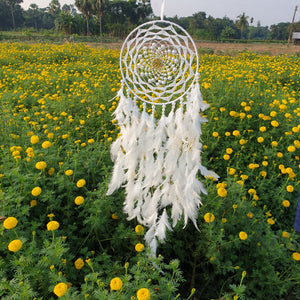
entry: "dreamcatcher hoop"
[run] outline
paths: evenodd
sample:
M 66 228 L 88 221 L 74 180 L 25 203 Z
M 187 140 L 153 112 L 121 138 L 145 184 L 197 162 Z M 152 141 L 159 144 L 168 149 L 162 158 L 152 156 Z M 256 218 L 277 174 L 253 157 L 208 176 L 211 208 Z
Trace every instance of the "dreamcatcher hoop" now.
M 135 97 L 144 102 L 153 105 L 162 105 L 171 103 L 183 98 L 191 89 L 198 77 L 199 59 L 196 46 L 193 40 L 186 30 L 180 26 L 172 22 L 163 20 L 155 20 L 143 24 L 139 26 L 128 35 L 122 46 L 120 56 L 120 68 L 123 81 L 128 89 Z

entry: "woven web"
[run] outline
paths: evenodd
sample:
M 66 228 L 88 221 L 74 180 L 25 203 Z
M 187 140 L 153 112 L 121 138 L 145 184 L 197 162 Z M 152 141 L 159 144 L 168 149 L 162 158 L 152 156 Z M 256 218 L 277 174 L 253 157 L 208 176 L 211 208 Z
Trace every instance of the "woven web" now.
M 183 97 L 190 89 L 195 80 L 198 69 L 198 58 L 196 46 L 188 33 L 178 25 L 168 21 L 159 20 L 146 23 L 138 27 L 129 34 L 122 47 L 120 57 L 120 66 L 123 79 L 127 87 L 136 97 L 145 102 L 158 105 L 167 104 Z

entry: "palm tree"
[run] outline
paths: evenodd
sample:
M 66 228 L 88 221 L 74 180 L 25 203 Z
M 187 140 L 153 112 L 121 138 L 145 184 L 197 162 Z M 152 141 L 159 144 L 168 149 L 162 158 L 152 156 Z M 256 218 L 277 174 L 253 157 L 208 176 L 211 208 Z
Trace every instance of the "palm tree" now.
M 248 18 L 249 20 L 249 16 L 246 16 L 244 12 L 243 13 L 243 14 L 238 16 L 238 20 L 236 22 L 237 27 L 240 29 L 241 33 L 241 37 L 243 37 L 243 32 L 245 28 L 249 25 Z
M 22 0 L 6 0 L 6 4 L 7 4 L 10 10 L 12 20 L 13 30 L 16 31 L 15 20 L 14 14 L 15 8 L 18 5 L 24 1 Z
M 105 3 L 108 2 L 105 0 L 91 0 L 92 2 L 92 8 L 94 12 L 98 15 L 99 23 L 99 31 L 101 37 L 102 35 L 102 17 Z
M 85 16 L 86 22 L 86 31 L 88 37 L 90 35 L 89 28 L 89 18 L 92 14 L 92 4 L 90 0 L 75 0 L 75 5 L 81 13 Z

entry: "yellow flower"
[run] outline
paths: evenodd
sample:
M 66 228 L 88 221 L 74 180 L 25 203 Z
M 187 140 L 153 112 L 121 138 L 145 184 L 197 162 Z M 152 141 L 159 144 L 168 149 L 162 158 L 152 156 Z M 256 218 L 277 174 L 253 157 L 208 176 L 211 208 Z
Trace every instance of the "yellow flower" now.
M 59 223 L 56 221 L 51 221 L 47 223 L 47 230 L 49 231 L 53 231 L 58 229 L 59 227 Z
M 229 168 L 229 173 L 230 175 L 234 175 L 236 173 L 236 169 L 232 168 Z
M 42 148 L 45 149 L 46 149 L 52 146 L 51 142 L 50 141 L 46 141 L 42 143 Z
M 295 152 L 296 151 L 296 147 L 294 146 L 288 146 L 287 150 L 289 151 L 287 152 Z
M 67 285 L 67 284 L 60 282 L 62 283 L 58 283 L 54 288 L 53 291 L 56 296 L 61 297 L 66 293 L 68 288 Z
M 288 207 L 290 206 L 290 202 L 288 200 L 284 200 L 283 202 L 282 200 L 282 205 L 287 208 Z
M 230 155 L 231 154 L 233 153 L 233 149 L 231 148 L 227 148 L 226 151 L 226 153 Z
M 215 216 L 211 213 L 207 213 L 204 215 L 204 219 L 206 223 L 210 223 L 214 221 L 215 220 Z
M 117 220 L 118 218 L 118 217 L 114 212 L 111 217 L 113 218 L 111 219 Z
M 68 176 L 74 175 L 73 174 L 73 170 L 69 169 L 65 171 L 65 175 Z
M 262 126 L 258 129 L 262 132 L 265 132 L 266 131 L 266 127 L 264 126 Z
M 150 291 L 146 288 L 142 288 L 138 290 L 137 293 L 137 299 L 140 300 L 149 300 L 151 296 Z
M 227 154 L 226 153 L 223 157 L 224 160 L 229 160 L 230 158 L 231 157 Z
M 36 169 L 41 170 L 45 169 L 47 166 L 47 165 L 45 161 L 40 161 L 35 164 Z
M 246 240 L 248 237 L 247 233 L 242 231 L 239 233 L 239 238 L 242 240 Z
M 30 139 L 31 144 L 37 144 L 39 141 L 39 137 L 35 135 L 32 135 Z
M 290 234 L 288 232 L 284 231 L 283 230 L 282 235 L 283 237 L 288 238 L 290 237 Z
M 247 212 L 247 215 L 250 219 L 253 218 L 253 213 L 249 212 L 248 214 Z
M 221 219 L 222 223 L 226 223 L 227 221 L 227 219 L 225 218 L 223 218 Z
M 213 134 L 213 137 L 218 137 L 219 136 L 218 132 L 213 132 L 212 136 Z
M 227 196 L 227 192 L 225 188 L 221 187 L 219 188 L 218 188 L 217 192 L 220 197 L 226 197 Z
M 241 146 L 242 145 L 246 144 L 247 141 L 243 139 L 242 138 L 239 142 Z
M 135 231 L 138 235 L 142 235 L 144 232 L 144 227 L 142 225 L 138 225 L 135 227 Z
M 93 139 L 88 139 L 88 143 L 91 144 L 95 142 L 95 140 Z
M 82 258 L 78 258 L 74 263 L 76 269 L 79 270 L 84 266 L 84 262 Z
M 234 130 L 232 133 L 233 135 L 237 137 L 240 136 L 240 132 L 238 130 Z
M 300 261 L 300 253 L 296 252 L 295 251 L 292 255 L 292 258 L 297 261 Z
M 268 218 L 267 220 L 268 224 L 273 225 L 275 224 L 275 222 L 272 218 Z
M 287 192 L 293 192 L 294 191 L 294 187 L 292 185 L 288 185 L 286 188 Z
M 35 200 L 31 200 L 30 205 L 32 207 L 36 206 L 37 205 L 37 201 Z
M 12 241 L 11 241 L 8 246 L 8 250 L 12 252 L 16 252 L 21 249 L 22 245 L 22 244 L 21 240 L 17 239 Z
M 35 197 L 39 196 L 41 194 L 42 190 L 40 187 L 36 187 L 32 189 L 31 194 Z
M 16 218 L 14 217 L 9 217 L 5 219 L 3 223 L 4 228 L 7 229 L 11 229 L 15 227 L 16 227 L 16 226 L 18 222 Z
M 261 143 L 264 141 L 264 138 L 262 137 L 258 137 L 257 140 L 260 144 Z
M 142 252 L 144 249 L 144 245 L 140 243 L 137 243 L 135 246 L 135 250 L 138 252 Z
M 86 183 L 87 182 L 83 179 L 81 179 L 77 181 L 76 186 L 79 188 L 83 187 Z
M 271 120 L 271 125 L 274 127 L 278 127 L 279 125 L 279 123 L 277 121 L 273 120 L 272 122 Z
M 84 203 L 84 198 L 81 196 L 77 196 L 74 201 L 76 205 L 80 205 Z
M 49 169 L 48 172 L 48 173 L 50 176 L 54 174 L 55 170 L 53 167 Z
M 273 140 L 271 144 L 273 147 L 277 147 L 278 146 L 278 142 L 274 141 Z
M 110 282 L 110 286 L 111 290 L 112 290 L 116 291 L 121 289 L 123 284 L 121 279 L 118 277 L 113 278 Z

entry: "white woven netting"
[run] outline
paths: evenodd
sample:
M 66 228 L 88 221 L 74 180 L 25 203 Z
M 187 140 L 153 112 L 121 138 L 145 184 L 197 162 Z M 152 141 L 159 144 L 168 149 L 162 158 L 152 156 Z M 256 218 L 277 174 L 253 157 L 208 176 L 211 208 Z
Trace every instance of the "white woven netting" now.
M 195 80 L 198 69 L 198 57 L 196 47 L 192 39 L 184 29 L 177 25 L 168 21 L 154 21 L 143 24 L 131 32 L 125 41 L 121 50 L 120 61 L 120 66 L 123 79 L 127 87 L 132 94 L 141 100 L 148 103 L 161 105 L 170 103 L 179 99 L 189 92 Z

